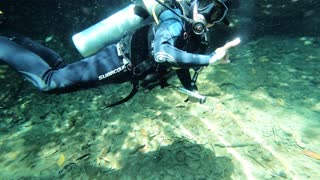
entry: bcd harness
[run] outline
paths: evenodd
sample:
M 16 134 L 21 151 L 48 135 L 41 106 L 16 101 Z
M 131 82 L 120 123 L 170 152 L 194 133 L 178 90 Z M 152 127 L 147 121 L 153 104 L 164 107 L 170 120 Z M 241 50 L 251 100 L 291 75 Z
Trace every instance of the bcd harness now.
M 159 85 L 163 88 L 163 87 L 167 86 L 166 75 L 168 75 L 170 72 L 167 67 L 158 64 L 154 61 L 153 54 L 153 42 L 155 30 L 155 23 L 148 23 L 132 33 L 128 33 L 117 45 L 117 49 L 120 54 L 121 58 L 123 58 L 124 62 L 128 62 L 127 67 L 127 71 L 131 72 L 131 76 L 130 80 L 132 84 L 132 89 L 130 93 L 124 98 L 107 106 L 108 107 L 112 107 L 118 105 L 127 101 L 131 99 L 138 91 L 139 87 L 142 87 L 147 90 L 150 90 Z
M 168 86 L 167 80 L 167 76 L 172 70 L 167 68 L 167 66 L 156 63 L 153 56 L 153 42 L 157 24 L 154 22 L 150 23 L 150 22 L 143 25 L 140 28 L 133 32 L 127 33 L 117 45 L 118 52 L 124 60 L 124 62 L 128 62 L 127 69 L 131 74 L 132 89 L 130 93 L 124 98 L 107 106 L 107 108 L 115 106 L 128 101 L 137 93 L 140 86 L 149 91 L 158 85 L 162 88 Z M 184 50 L 189 51 L 195 51 L 191 48 L 187 46 L 191 44 L 187 41 L 192 41 L 199 40 L 199 36 L 190 36 L 190 29 L 184 22 L 184 34 L 178 42 L 177 47 Z M 177 3 L 171 4 L 171 7 L 175 8 L 179 8 L 182 12 L 184 16 L 190 17 L 190 5 L 186 3 L 173 1 Z M 136 9 L 137 14 L 145 14 L 141 8 Z M 163 8 L 155 15 L 157 16 L 163 11 L 167 8 Z M 200 42 L 205 42 L 203 45 L 207 46 L 206 39 L 203 41 Z M 198 45 L 197 49 L 200 47 Z M 158 17 L 154 17 L 155 19 Z

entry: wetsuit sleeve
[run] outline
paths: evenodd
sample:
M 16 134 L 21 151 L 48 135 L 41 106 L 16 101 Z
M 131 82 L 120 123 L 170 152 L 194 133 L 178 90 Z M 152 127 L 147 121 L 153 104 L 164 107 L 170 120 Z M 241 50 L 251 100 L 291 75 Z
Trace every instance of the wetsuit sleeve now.
M 174 66 L 181 67 L 207 66 L 212 55 L 205 55 L 189 53 L 185 51 L 179 49 L 175 47 L 178 38 L 182 36 L 183 30 L 183 24 L 182 20 L 173 13 L 167 10 L 160 14 L 160 23 L 155 34 L 154 49 L 154 53 L 155 53 L 154 57 L 156 62 L 161 63 L 167 63 Z M 180 13 L 180 10 L 176 10 L 176 11 Z

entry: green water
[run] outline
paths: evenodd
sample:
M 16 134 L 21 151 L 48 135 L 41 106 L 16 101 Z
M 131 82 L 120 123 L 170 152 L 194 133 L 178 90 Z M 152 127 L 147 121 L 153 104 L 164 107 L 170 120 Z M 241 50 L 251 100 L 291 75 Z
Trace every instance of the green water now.
M 140 92 L 128 102 L 112 108 L 104 108 L 110 101 L 124 96 L 130 91 L 131 85 L 126 84 L 106 86 L 59 95 L 41 93 L 6 65 L 0 63 L 0 153 L 0 179 L 320 179 L 320 154 L 320 94 L 320 64 L 319 3 L 312 1 L 305 2 L 295 1 L 247 1 L 242 4 L 240 9 L 230 12 L 234 27 L 225 29 L 219 26 L 211 38 L 218 38 L 218 44 L 238 35 L 243 40 L 241 44 L 230 51 L 230 64 L 207 67 L 201 73 L 198 80 L 199 91 L 208 97 L 206 104 L 184 101 L 187 97 L 171 87 L 162 89 L 158 87 L 147 94 Z M 53 1 L 43 8 L 43 3 L 35 2 L 33 6 L 18 6 L 5 0 L 0 10 L 10 14 L 16 24 L 6 25 L 2 30 L 10 28 L 27 35 L 57 51 L 69 62 L 75 61 L 79 56 L 70 41 L 72 34 L 96 22 L 128 2 L 113 2 L 111 9 L 105 2 L 95 1 L 91 4 L 81 1 L 77 4 Z M 168 83 L 178 85 L 178 80 L 173 76 Z M 51 41 L 45 42 L 46 37 L 52 37 Z

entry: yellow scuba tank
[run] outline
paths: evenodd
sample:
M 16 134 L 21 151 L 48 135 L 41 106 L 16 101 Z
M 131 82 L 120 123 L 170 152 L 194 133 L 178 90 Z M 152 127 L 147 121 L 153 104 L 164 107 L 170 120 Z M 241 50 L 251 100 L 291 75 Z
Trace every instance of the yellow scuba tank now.
M 135 4 L 131 4 L 107 18 L 88 28 L 72 36 L 73 43 L 82 56 L 86 57 L 91 55 L 95 53 L 105 46 L 113 43 L 117 43 L 128 31 L 134 30 L 140 26 L 145 19 L 135 14 L 134 10 L 135 8 Z M 151 15 L 152 8 L 158 3 L 154 0 L 142 0 L 145 7 Z

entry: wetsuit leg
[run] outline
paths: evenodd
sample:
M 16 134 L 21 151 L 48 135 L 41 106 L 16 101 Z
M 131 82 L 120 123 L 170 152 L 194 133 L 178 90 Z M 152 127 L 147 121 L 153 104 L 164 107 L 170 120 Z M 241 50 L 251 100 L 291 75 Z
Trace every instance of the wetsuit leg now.
M 126 66 L 118 56 L 116 48 L 114 44 L 103 49 L 95 55 L 71 64 L 67 65 L 63 68 L 59 69 L 54 69 L 47 64 L 40 56 L 11 41 L 5 37 L 0 37 L 0 60 L 3 61 L 12 67 L 35 85 L 39 89 L 43 91 L 64 90 L 69 88 L 89 86 L 116 81 L 117 77 L 126 74 Z
M 5 37 L 0 37 L 0 60 L 3 61 L 13 68 L 17 71 L 21 73 L 26 77 L 35 77 L 32 79 L 41 79 L 47 71 L 52 68 L 41 58 L 41 57 L 13 42 L 9 39 Z M 44 87 L 44 85 L 39 83 L 42 81 L 36 80 L 33 81 L 30 79 L 33 84 L 39 88 Z
M 50 81 L 56 84 L 50 84 L 48 88 L 55 88 L 57 89 L 73 87 L 90 87 L 95 86 L 98 84 L 117 83 L 127 81 L 129 81 L 131 77 L 126 64 L 123 63 L 123 59 L 118 56 L 116 45 L 111 45 L 104 48 L 94 55 L 71 64 L 67 65 L 63 68 L 52 72 L 51 76 Z
M 192 81 L 190 73 L 188 68 L 184 68 L 176 70 L 176 73 L 180 81 L 184 88 L 185 88 L 192 91 L 193 90 L 197 90 L 197 87 L 194 85 L 192 85 Z
M 29 50 L 33 52 L 39 56 L 49 64 L 49 66 L 55 69 L 57 69 L 61 68 L 65 66 L 65 63 L 61 57 L 54 51 L 34 41 L 29 38 L 23 36 L 19 34 L 13 33 L 9 33 L 11 34 L 7 35 L 11 40 Z

